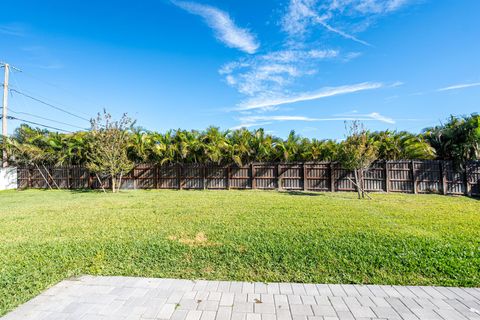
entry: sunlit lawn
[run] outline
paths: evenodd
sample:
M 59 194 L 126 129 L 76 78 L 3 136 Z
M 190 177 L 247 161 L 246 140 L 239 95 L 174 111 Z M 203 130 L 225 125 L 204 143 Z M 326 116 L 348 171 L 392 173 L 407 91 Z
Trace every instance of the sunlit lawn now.
M 296 194 L 255 191 L 138 191 L 109 194 L 94 192 L 40 191 L 0 192 L 0 315 L 32 297 L 51 285 L 67 277 L 83 274 L 215 279 L 333 283 L 354 283 L 480 286 L 480 201 L 463 197 L 451 197 L 431 195 L 393 195 L 373 194 L 373 200 L 358 201 L 354 193 Z

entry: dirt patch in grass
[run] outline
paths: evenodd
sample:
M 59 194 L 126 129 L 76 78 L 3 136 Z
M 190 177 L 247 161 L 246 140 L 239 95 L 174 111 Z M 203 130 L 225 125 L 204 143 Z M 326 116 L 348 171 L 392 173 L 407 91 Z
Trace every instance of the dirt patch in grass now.
M 201 247 L 216 246 L 221 244 L 219 243 L 210 241 L 207 237 L 204 232 L 199 232 L 192 238 L 184 235 L 180 236 L 178 236 L 172 235 L 168 237 L 167 236 L 168 240 L 174 241 L 178 241 L 178 242 L 191 247 Z

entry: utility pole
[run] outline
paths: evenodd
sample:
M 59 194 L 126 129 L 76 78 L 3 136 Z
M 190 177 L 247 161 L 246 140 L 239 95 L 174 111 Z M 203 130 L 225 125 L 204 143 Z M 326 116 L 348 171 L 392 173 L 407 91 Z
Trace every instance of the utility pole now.
M 2 162 L 2 167 L 7 167 L 8 163 L 7 150 L 7 143 L 6 139 L 7 135 L 7 121 L 8 99 L 8 93 L 9 75 L 10 67 L 8 63 L 3 64 L 4 70 L 3 100 L 2 117 L 2 139 L 3 143 Z

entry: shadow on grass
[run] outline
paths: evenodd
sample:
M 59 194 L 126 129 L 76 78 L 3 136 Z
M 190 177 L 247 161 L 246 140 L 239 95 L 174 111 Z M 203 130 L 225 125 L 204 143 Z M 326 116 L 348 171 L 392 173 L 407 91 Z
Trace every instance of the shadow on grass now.
M 304 191 L 279 191 L 280 194 L 295 196 L 325 196 L 325 194 L 321 193 L 312 192 Z
M 55 188 L 51 189 L 47 188 L 24 188 L 20 189 L 17 189 L 18 192 L 29 191 L 33 190 L 41 192 L 60 191 L 74 193 L 74 194 L 81 193 L 102 193 L 104 192 L 100 189 L 90 189 L 86 188 L 82 189 L 71 189 L 61 188 L 59 189 Z M 110 189 L 106 189 L 107 193 Z

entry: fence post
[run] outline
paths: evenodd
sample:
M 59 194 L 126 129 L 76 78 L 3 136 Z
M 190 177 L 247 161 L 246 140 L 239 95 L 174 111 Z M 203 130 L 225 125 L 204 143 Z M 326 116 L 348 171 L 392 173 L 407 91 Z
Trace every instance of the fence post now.
M 255 167 L 253 162 L 251 165 L 251 179 L 252 179 L 251 183 L 252 189 L 256 189 L 255 171 Z
M 335 192 L 335 176 L 334 172 L 335 170 L 335 166 L 334 162 L 331 162 L 330 165 L 330 188 L 331 192 Z
M 137 181 L 136 170 L 136 166 L 132 169 L 131 174 L 132 172 L 133 184 L 133 189 L 136 190 L 137 188 Z
M 278 190 L 282 190 L 282 180 L 281 167 L 280 163 L 277 163 L 276 169 L 277 173 L 277 178 L 276 176 L 277 184 L 277 188 Z
M 67 174 L 67 189 L 70 189 L 70 173 L 71 167 L 69 166 L 68 165 L 65 169 Z
M 226 186 L 227 190 L 230 190 L 230 182 L 231 166 L 229 165 L 227 165 L 226 172 Z
M 202 169 L 203 181 L 203 190 L 207 189 L 206 188 L 206 173 L 207 169 L 206 168 L 206 164 L 202 164 L 203 170 Z
M 27 167 L 28 177 L 28 187 L 31 188 L 32 188 L 33 184 L 32 183 L 31 172 L 31 168 L 29 167 Z
M 307 191 L 308 187 L 307 182 L 308 176 L 307 171 L 306 164 L 304 161 L 302 165 L 303 171 L 303 190 L 306 191 Z
M 177 164 L 177 173 L 178 185 L 178 189 L 181 190 L 183 189 L 182 172 L 182 168 L 181 164 Z
M 387 193 L 390 192 L 390 179 L 388 165 L 388 161 L 385 161 L 385 190 Z
M 445 195 L 448 193 L 447 175 L 445 163 L 446 162 L 442 160 L 440 163 L 441 174 L 442 184 L 442 194 Z
M 466 195 L 471 196 L 472 196 L 472 187 L 470 183 L 470 175 L 473 171 L 474 170 L 470 170 L 469 165 L 471 163 L 467 162 L 466 161 L 465 168 L 465 172 L 464 176 L 465 182 L 466 189 L 465 187 Z
M 413 193 L 416 194 L 418 193 L 417 184 L 416 170 L 415 169 L 414 161 L 413 160 L 410 162 L 412 175 L 413 185 Z
M 154 177 L 155 189 L 159 189 L 159 176 L 158 178 L 159 172 L 159 167 L 158 165 L 154 165 Z

